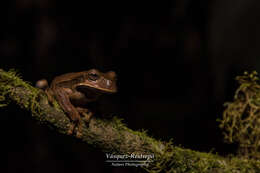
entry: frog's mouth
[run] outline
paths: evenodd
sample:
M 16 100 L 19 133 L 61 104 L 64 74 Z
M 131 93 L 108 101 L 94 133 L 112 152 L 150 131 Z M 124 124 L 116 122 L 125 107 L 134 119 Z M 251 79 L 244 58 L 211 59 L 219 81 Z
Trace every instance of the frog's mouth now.
M 99 87 L 95 87 L 85 84 L 83 85 L 78 85 L 74 88 L 78 91 L 84 93 L 89 93 L 97 95 L 104 94 L 114 93 L 117 91 L 115 90 L 111 90 L 104 88 Z
M 94 100 L 98 98 L 102 93 L 101 94 L 100 90 L 97 89 L 92 87 L 82 86 L 84 85 L 80 85 L 75 88 L 78 92 L 79 92 L 83 93 L 86 97 L 88 100 Z

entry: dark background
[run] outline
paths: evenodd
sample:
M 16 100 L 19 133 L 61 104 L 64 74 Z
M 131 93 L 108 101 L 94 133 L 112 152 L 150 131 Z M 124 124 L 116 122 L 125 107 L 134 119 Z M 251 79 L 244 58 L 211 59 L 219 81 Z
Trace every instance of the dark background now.
M 224 155 L 235 152 L 236 146 L 224 144 L 216 119 L 221 117 L 224 101 L 231 101 L 237 85 L 233 78 L 246 70 L 260 70 L 259 52 L 260 22 L 260 2 L 256 0 L 247 1 L 243 0 L 218 0 L 212 1 L 200 0 L 196 1 L 188 0 L 156 1 L 123 1 L 119 2 L 87 1 L 35 0 L 10 0 L 5 3 L 1 2 L 0 11 L 0 52 L 1 62 L 0 68 L 7 70 L 11 68 L 18 69 L 25 80 L 35 83 L 38 79 L 45 78 L 49 81 L 56 76 L 64 73 L 81 71 L 96 68 L 104 72 L 114 70 L 118 75 L 118 83 L 119 93 L 107 97 L 103 97 L 98 104 L 103 113 L 109 115 L 116 115 L 124 119 L 130 128 L 137 130 L 148 129 L 148 134 L 158 139 L 167 140 L 173 138 L 176 145 L 204 152 L 214 151 Z M 1 138 L 0 157 L 6 161 L 0 172 L 68 173 L 73 171 L 88 172 L 137 172 L 132 168 L 114 168 L 104 163 L 105 155 L 99 150 L 78 141 L 70 137 L 58 134 L 32 120 L 28 111 L 20 110 L 18 106 L 12 104 L 0 111 L 1 127 Z

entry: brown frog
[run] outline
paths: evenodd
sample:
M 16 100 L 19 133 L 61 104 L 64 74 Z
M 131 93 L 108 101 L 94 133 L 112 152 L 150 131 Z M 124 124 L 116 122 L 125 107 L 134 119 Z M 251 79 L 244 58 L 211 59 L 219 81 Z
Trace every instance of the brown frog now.
M 36 87 L 40 88 L 45 89 L 45 93 L 47 94 L 49 102 L 53 103 L 53 98 L 55 98 L 58 102 L 61 107 L 67 114 L 73 123 L 68 133 L 71 134 L 74 130 L 76 124 L 78 127 L 77 136 L 81 136 L 81 129 L 82 123 L 80 114 L 85 122 L 89 122 L 92 113 L 85 108 L 84 107 L 87 103 L 96 101 L 102 94 L 109 93 L 114 93 L 117 91 L 116 82 L 116 76 L 115 72 L 111 71 L 107 72 L 108 73 L 103 73 L 95 69 L 93 69 L 86 71 L 73 73 L 69 73 L 59 76 L 55 77 L 49 88 L 48 83 L 45 79 L 40 80 L 36 83 Z

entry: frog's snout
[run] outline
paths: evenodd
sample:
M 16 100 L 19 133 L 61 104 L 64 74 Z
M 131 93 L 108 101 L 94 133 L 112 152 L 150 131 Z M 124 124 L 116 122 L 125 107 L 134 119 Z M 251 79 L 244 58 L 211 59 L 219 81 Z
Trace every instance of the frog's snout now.
M 38 88 L 43 89 L 44 90 L 48 88 L 48 83 L 46 79 L 42 79 L 37 81 L 35 86 Z

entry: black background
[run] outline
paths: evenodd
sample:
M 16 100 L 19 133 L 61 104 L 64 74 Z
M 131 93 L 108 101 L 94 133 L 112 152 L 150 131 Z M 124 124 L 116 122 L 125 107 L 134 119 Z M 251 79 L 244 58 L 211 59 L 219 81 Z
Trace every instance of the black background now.
M 167 140 L 173 138 L 175 144 L 183 147 L 205 152 L 213 151 L 224 155 L 235 152 L 236 146 L 224 144 L 216 119 L 220 118 L 224 109 L 222 105 L 226 101 L 231 101 L 237 85 L 233 78 L 246 70 L 260 70 L 259 53 L 260 44 L 259 11 L 260 4 L 257 0 L 247 1 L 239 0 L 235 2 L 230 0 L 208 1 L 177 0 L 157 2 L 145 1 L 127 1 L 117 2 L 89 1 L 31 0 L 10 0 L 5 3 L 1 2 L 0 29 L 0 52 L 1 62 L 0 68 L 7 70 L 11 68 L 18 69 L 25 80 L 35 83 L 38 79 L 45 78 L 50 81 L 56 76 L 64 73 L 81 71 L 96 68 L 104 72 L 114 70 L 118 75 L 118 93 L 101 99 L 98 104 L 103 113 L 109 115 L 117 115 L 134 130 L 146 129 L 150 135 L 158 139 Z M 30 118 L 30 113 L 19 109 L 17 105 L 12 104 L 0 110 L 1 127 L 1 140 L 0 157 L 7 162 L 0 172 L 28 172 L 46 173 L 79 171 L 84 172 L 136 172 L 135 168 L 115 168 L 105 164 L 105 155 L 99 150 L 78 141 L 70 137 L 61 135 L 38 124 Z

